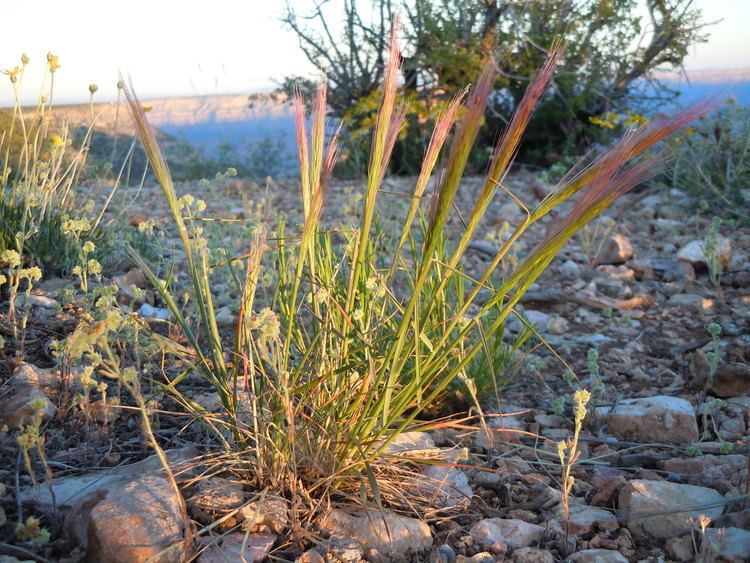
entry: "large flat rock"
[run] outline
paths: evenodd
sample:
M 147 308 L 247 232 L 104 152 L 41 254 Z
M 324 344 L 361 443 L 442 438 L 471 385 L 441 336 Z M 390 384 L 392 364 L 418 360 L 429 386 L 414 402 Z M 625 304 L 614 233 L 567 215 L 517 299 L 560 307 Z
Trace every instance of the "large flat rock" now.
M 608 432 L 621 439 L 646 443 L 667 443 L 682 444 L 697 441 L 699 436 L 697 423 L 693 406 L 686 400 L 677 397 L 661 396 L 628 399 L 617 402 L 614 407 L 600 407 L 596 409 L 598 415 L 606 419 Z

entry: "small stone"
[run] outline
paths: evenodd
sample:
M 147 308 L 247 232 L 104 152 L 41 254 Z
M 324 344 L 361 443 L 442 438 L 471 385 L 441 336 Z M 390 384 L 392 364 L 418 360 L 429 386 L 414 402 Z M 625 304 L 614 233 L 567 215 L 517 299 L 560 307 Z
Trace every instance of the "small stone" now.
M 677 253 L 678 259 L 689 263 L 694 266 L 700 266 L 705 267 L 709 264 L 706 252 L 707 241 L 693 240 L 681 248 Z M 728 267 L 731 261 L 732 253 L 731 241 L 724 237 L 718 237 L 716 249 L 717 256 L 723 267 Z
M 581 272 L 580 268 L 578 264 L 572 260 L 566 260 L 560 267 L 560 272 L 567 277 L 571 279 L 576 279 L 581 277 Z
M 226 327 L 235 326 L 237 318 L 229 306 L 224 306 L 217 310 L 215 314 L 215 318 L 216 322 L 219 327 Z
M 242 485 L 227 479 L 218 477 L 210 477 L 200 481 L 197 486 L 197 490 L 190 500 L 189 504 L 201 510 L 210 511 L 227 511 L 239 507 L 244 501 L 244 495 L 242 489 Z
M 569 510 L 569 517 L 567 521 L 567 525 L 569 532 L 576 535 L 580 535 L 588 533 L 596 527 L 601 530 L 616 530 L 619 526 L 618 521 L 616 516 L 610 512 L 601 508 L 590 506 L 572 504 Z
M 330 563 L 361 563 L 364 559 L 364 553 L 358 542 L 350 539 L 339 537 L 332 537 L 327 545 L 329 557 L 326 557 L 326 561 Z
M 173 317 L 172 313 L 169 309 L 163 308 L 153 307 L 147 303 L 143 303 L 138 312 L 143 317 L 147 319 L 154 319 L 164 321 L 171 320 Z
M 263 561 L 269 554 L 278 536 L 267 534 L 248 534 L 236 532 L 222 536 L 220 544 L 213 544 L 198 557 L 198 563 L 224 563 L 230 561 L 240 561 L 250 563 Z
M 116 298 L 119 303 L 127 305 L 136 301 L 136 293 L 133 289 L 133 285 L 137 289 L 144 290 L 141 301 L 153 305 L 154 297 L 152 291 L 147 291 L 150 286 L 143 272 L 139 269 L 133 269 L 124 274 L 113 278 L 112 283 L 117 286 L 118 290 Z
M 741 418 L 730 417 L 732 418 L 724 418 L 721 422 L 718 433 L 721 439 L 727 441 L 733 441 L 742 439 L 745 435 L 746 429 L 745 421 Z
M 6 524 L 7 522 L 7 516 L 4 509 L 0 506 L 0 528 Z
M 514 563 L 555 563 L 555 558 L 549 551 L 541 549 L 528 547 L 524 547 L 514 551 L 512 555 L 512 559 Z
M 389 444 L 383 449 L 383 454 L 392 455 L 407 452 L 430 450 L 435 450 L 436 446 L 431 436 L 426 432 L 421 432 L 412 431 L 401 433 Z
M 269 530 L 273 533 L 277 534 L 281 533 L 287 524 L 288 518 L 287 502 L 282 498 L 276 497 L 267 497 L 261 500 L 251 502 L 241 508 L 240 512 L 244 520 L 242 524 L 244 530 L 250 529 L 251 532 L 261 532 L 265 529 Z
M 545 331 L 549 322 L 550 316 L 544 312 L 533 310 L 525 310 L 524 316 L 529 324 L 535 327 L 541 331 Z
M 487 241 L 471 241 L 468 246 L 469 249 L 475 250 L 490 257 L 496 256 L 498 252 L 498 248 L 493 244 Z
M 718 529 L 710 528 L 705 531 L 701 544 L 700 554 L 703 561 L 718 561 L 736 563 L 747 561 L 750 553 L 750 531 L 737 528 L 720 528 Z
M 320 529 L 332 537 L 347 538 L 354 539 L 362 548 L 375 548 L 386 557 L 403 556 L 410 552 L 418 553 L 428 551 L 432 544 L 432 536 L 429 526 L 423 521 L 382 511 L 365 509 L 349 512 L 338 509 L 334 509 L 319 521 Z
M 712 394 L 721 398 L 726 398 L 744 395 L 750 395 L 750 343 L 739 338 L 733 340 L 721 349 L 719 365 L 712 368 L 706 355 L 707 350 L 698 350 L 693 355 L 689 367 L 692 378 L 691 385 L 695 388 L 703 389 L 710 378 L 712 369 L 716 368 L 709 389 Z
M 626 399 L 618 402 L 615 406 L 614 411 L 609 407 L 600 407 L 596 409 L 599 416 L 606 417 L 608 432 L 620 439 L 645 442 L 664 442 L 677 444 L 690 443 L 698 440 L 698 429 L 693 407 L 689 402 L 681 398 L 665 396 L 657 396 L 644 398 Z
M 562 317 L 558 316 L 554 316 L 548 321 L 546 329 L 547 333 L 554 335 L 559 335 L 566 334 L 569 329 L 569 325 L 566 319 Z
M 47 296 L 34 294 L 26 295 L 26 293 L 20 293 L 16 299 L 16 307 L 19 309 L 25 308 L 28 304 L 29 307 L 37 307 L 50 310 L 59 310 L 61 306 L 59 302 Z
M 481 552 L 469 557 L 459 555 L 455 563 L 495 563 L 496 559 L 491 553 L 485 552 Z
M 471 536 L 482 546 L 489 550 L 495 543 L 506 544 L 513 548 L 528 547 L 542 539 L 545 528 L 535 524 L 528 523 L 522 520 L 495 518 L 487 518 L 475 524 L 470 531 Z
M 23 424 L 29 422 L 36 409 L 36 403 L 42 406 L 43 418 L 48 418 L 54 416 L 57 410 L 43 390 L 29 386 L 22 386 L 14 391 L 11 395 L 0 400 L 0 426 L 6 425 L 11 429 L 17 429 Z
M 619 508 L 622 519 L 627 521 L 627 527 L 631 532 L 658 538 L 667 538 L 682 535 L 695 527 L 699 517 L 703 515 L 713 520 L 721 516 L 723 509 L 723 496 L 713 489 L 664 481 L 631 480 L 621 490 L 619 496 Z
M 525 424 L 516 416 L 508 415 L 502 416 L 494 416 L 488 424 L 486 429 L 482 428 L 474 432 L 475 447 L 486 449 L 493 449 L 498 447 L 504 443 L 519 443 L 523 432 L 525 431 Z
M 597 274 L 606 280 L 625 281 L 630 281 L 635 279 L 635 271 L 623 265 L 601 265 L 596 268 Z
M 572 554 L 567 560 L 569 563 L 628 563 L 629 560 L 618 551 L 605 549 L 586 549 Z
M 315 548 L 306 550 L 294 563 L 326 563 L 325 559 Z
M 669 539 L 665 544 L 665 549 L 668 555 L 673 559 L 677 561 L 684 562 L 695 560 L 695 553 L 694 549 L 693 538 L 691 534 L 687 534 L 680 537 Z
M 430 503 L 441 508 L 454 507 L 461 505 L 468 506 L 471 502 L 473 492 L 467 476 L 460 468 L 447 465 L 428 465 L 423 471 L 424 481 L 420 483 L 419 491 L 430 499 Z
M 443 544 L 437 548 L 436 554 L 435 563 L 453 563 L 456 559 L 456 554 L 454 549 L 450 545 L 446 544 Z
M 596 264 L 619 264 L 628 261 L 633 255 L 633 248 L 628 238 L 621 234 L 617 233 L 610 236 L 603 242 L 595 260 Z
M 90 413 L 95 420 L 101 424 L 110 424 L 116 421 L 121 412 L 119 405 L 115 404 L 115 399 L 112 398 L 107 401 L 100 399 L 90 404 Z
M 595 492 L 591 500 L 590 505 L 608 507 L 612 505 L 613 499 L 617 496 L 619 489 L 627 483 L 626 479 L 619 474 L 603 477 L 595 487 Z
M 668 299 L 667 304 L 673 307 L 677 307 L 689 310 L 694 310 L 698 312 L 707 312 L 714 308 L 714 301 L 697 294 L 678 293 L 673 295 Z

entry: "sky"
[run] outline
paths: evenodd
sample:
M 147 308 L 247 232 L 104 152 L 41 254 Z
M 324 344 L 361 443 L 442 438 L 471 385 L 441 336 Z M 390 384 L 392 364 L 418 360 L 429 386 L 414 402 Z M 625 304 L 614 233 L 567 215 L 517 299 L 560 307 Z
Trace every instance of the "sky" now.
M 55 77 L 55 102 L 80 102 L 88 100 L 88 84 L 98 84 L 97 100 L 104 101 L 115 99 L 118 70 L 131 79 L 141 99 L 163 96 L 246 93 L 270 89 L 287 74 L 309 75 L 314 71 L 299 49 L 295 36 L 279 22 L 285 5 L 284 0 L 6 0 L 0 0 L 0 20 L 4 23 L 0 37 L 0 69 L 11 68 L 18 64 L 21 53 L 27 53 L 31 59 L 24 81 L 22 100 L 26 103 L 36 101 L 44 72 L 47 51 L 58 55 L 61 66 Z M 710 43 L 695 47 L 686 61 L 686 69 L 694 70 L 750 67 L 750 0 L 695 0 L 709 21 L 723 20 L 712 28 Z M 9 81 L 0 76 L 0 107 L 13 102 Z M 289 0 L 295 7 L 308 8 L 312 0 Z

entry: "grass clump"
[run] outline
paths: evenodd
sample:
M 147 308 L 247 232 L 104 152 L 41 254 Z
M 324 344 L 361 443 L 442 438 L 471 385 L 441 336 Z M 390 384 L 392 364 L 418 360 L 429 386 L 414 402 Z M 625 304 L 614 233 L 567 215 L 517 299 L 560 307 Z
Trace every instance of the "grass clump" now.
M 136 251 L 131 254 L 171 312 L 180 333 L 172 338 L 153 333 L 162 349 L 180 358 L 189 367 L 160 385 L 216 431 L 217 439 L 237 451 L 255 484 L 292 495 L 311 506 L 328 495 L 405 507 L 419 506 L 415 492 L 391 484 L 385 476 L 393 469 L 384 450 L 405 430 L 432 427 L 419 418 L 456 381 L 468 375 L 521 298 L 570 237 L 630 189 L 655 174 L 663 158 L 656 156 L 634 162 L 655 144 L 713 107 L 711 100 L 632 131 L 598 157 L 579 163 L 535 209 L 528 209 L 502 185 L 536 105 L 544 95 L 563 50 L 558 44 L 532 81 L 496 145 L 485 181 L 460 232 L 447 232 L 448 221 L 498 73 L 494 62 L 488 59 L 472 89 L 456 97 L 438 119 L 428 145 L 401 230 L 393 244 L 381 246 L 375 210 L 393 148 L 406 119 L 397 90 L 399 52 L 394 25 L 379 109 L 374 124 L 366 185 L 358 226 L 332 230 L 323 227 L 320 216 L 338 152 L 338 136 L 326 122 L 326 86 L 316 89 L 309 126 L 301 96 L 294 98 L 303 220 L 298 229 L 279 223 L 272 232 L 260 227 L 251 236 L 246 254 L 222 262 L 233 267 L 241 295 L 233 338 L 224 338 L 217 321 L 211 274 L 218 268 L 201 226 L 202 202 L 176 192 L 170 172 L 141 106 L 130 88 L 125 90 L 135 127 L 166 199 L 181 242 L 191 286 L 189 308 L 162 283 Z M 472 279 L 462 270 L 462 257 L 497 190 L 507 191 L 526 213 L 478 279 Z M 573 197 L 575 203 L 551 223 L 544 240 L 504 276 L 499 267 L 526 230 Z M 191 372 L 199 373 L 217 392 L 226 415 L 215 417 L 180 391 L 183 379 Z M 271 268 L 275 282 L 267 294 L 259 285 L 261 268 Z M 435 189 L 427 195 L 428 184 L 436 176 Z
M 750 109 L 739 105 L 730 99 L 725 105 L 711 115 L 698 121 L 693 127 L 687 128 L 675 140 L 676 156 L 671 167 L 671 184 L 699 200 L 704 210 L 716 212 L 743 223 L 750 221 L 748 212 L 750 176 Z

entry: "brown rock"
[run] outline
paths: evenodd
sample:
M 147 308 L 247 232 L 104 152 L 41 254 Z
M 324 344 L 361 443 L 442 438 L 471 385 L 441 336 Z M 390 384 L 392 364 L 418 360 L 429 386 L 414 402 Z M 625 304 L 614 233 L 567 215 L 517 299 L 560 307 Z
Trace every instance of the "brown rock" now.
M 38 401 L 43 407 L 43 418 L 53 417 L 57 410 L 43 390 L 28 386 L 22 386 L 15 389 L 10 396 L 6 397 L 0 401 L 0 426 L 5 425 L 12 429 L 17 429 L 23 424 L 30 422 L 35 410 L 34 404 Z
M 258 501 L 253 501 L 244 506 L 239 510 L 243 518 L 243 529 L 250 529 L 250 531 L 255 533 L 269 531 L 278 534 L 286 527 L 288 519 L 288 513 L 287 504 L 284 499 L 277 497 L 268 497 Z
M 128 483 L 114 490 L 95 492 L 76 504 L 66 519 L 66 528 L 69 534 L 87 547 L 87 558 L 98 563 L 134 563 L 148 560 L 152 563 L 169 563 L 187 561 L 190 550 L 184 531 L 179 499 L 166 478 L 156 476 L 146 476 Z
M 737 339 L 722 347 L 721 358 L 719 362 L 712 382 L 708 388 L 711 393 L 721 398 L 726 398 L 745 395 L 750 395 L 750 344 Z M 704 349 L 694 352 L 690 363 L 691 383 L 692 388 L 702 388 L 706 385 L 710 372 L 710 367 Z
M 244 496 L 241 484 L 230 480 L 218 477 L 210 477 L 199 482 L 197 490 L 190 500 L 189 504 L 201 510 L 208 511 L 226 511 L 239 507 L 244 501 Z
M 567 528 L 570 533 L 577 535 L 585 534 L 590 532 L 595 528 L 603 530 L 616 530 L 619 526 L 617 518 L 613 513 L 603 509 L 591 506 L 574 504 L 570 506 L 569 513 L 569 517 L 567 521 Z
M 620 488 L 627 483 L 626 479 L 620 474 L 608 476 L 601 480 L 595 488 L 595 492 L 591 500 L 590 504 L 596 506 L 610 507 L 613 503 L 614 498 L 616 498 Z
M 596 264 L 620 264 L 629 260 L 633 255 L 633 248 L 628 238 L 621 234 L 617 233 L 610 236 L 605 240 L 595 258 Z
M 112 279 L 112 283 L 118 287 L 117 298 L 118 303 L 129 304 L 136 300 L 136 295 L 131 285 L 138 289 L 144 290 L 142 301 L 153 305 L 154 301 L 154 297 L 153 292 L 149 291 L 150 285 L 142 271 L 139 269 L 133 269 L 122 275 Z

